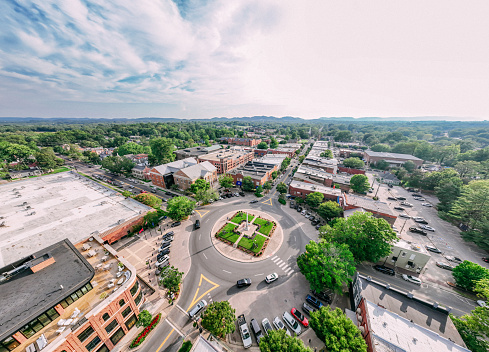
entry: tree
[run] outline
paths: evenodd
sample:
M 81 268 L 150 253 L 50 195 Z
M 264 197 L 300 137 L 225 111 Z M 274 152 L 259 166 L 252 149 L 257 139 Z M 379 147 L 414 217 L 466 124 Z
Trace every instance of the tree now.
M 371 150 L 375 152 L 390 152 L 391 149 L 389 145 L 385 144 L 379 144 L 381 143 L 377 144 L 376 144 L 371 147 Z
M 475 175 L 481 168 L 481 164 L 479 162 L 470 160 L 468 161 L 461 161 L 455 164 L 454 169 L 459 173 L 462 178 L 467 176 L 468 177 Z
M 250 176 L 244 176 L 242 182 L 242 188 L 244 191 L 251 192 L 255 190 L 254 182 Z
M 88 150 L 82 152 L 83 155 L 86 159 L 89 162 L 93 164 L 100 164 L 101 162 L 101 160 L 98 154 L 95 152 Z
M 320 157 L 328 158 L 329 159 L 333 158 L 333 154 L 331 150 L 327 149 L 329 150 L 326 150 L 320 154 Z
M 172 139 L 165 138 L 161 137 L 163 138 L 158 138 L 150 140 L 151 154 L 154 159 L 152 161 L 156 164 L 163 164 L 168 163 L 174 160 L 175 156 L 174 151 L 175 147 Z
M 352 133 L 350 131 L 346 130 L 344 131 L 338 131 L 335 133 L 334 140 L 337 142 L 347 142 L 351 141 L 352 137 Z
M 304 199 L 299 197 L 295 198 L 296 203 L 298 204 L 302 204 L 304 203 Z
M 450 317 L 454 324 L 467 347 L 473 352 L 487 352 L 489 349 L 489 332 L 487 326 L 487 322 L 489 319 L 489 309 L 486 307 L 477 307 L 472 312 L 459 318 L 451 314 Z
M 123 190 L 122 195 L 127 198 L 131 198 L 132 197 L 132 193 L 129 191 L 124 191 Z
M 179 196 L 168 200 L 167 205 L 167 211 L 170 218 L 174 220 L 179 221 L 185 218 L 191 214 L 194 209 L 196 202 L 191 200 L 188 198 L 183 196 Z
M 460 264 L 455 267 L 452 272 L 454 278 L 457 285 L 465 289 L 472 291 L 476 286 L 478 281 L 484 279 L 489 279 L 489 270 L 475 263 L 465 260 Z
M 324 199 L 324 195 L 320 192 L 314 192 L 307 195 L 306 198 L 305 202 L 313 208 L 317 208 L 323 201 Z
M 271 139 L 270 146 L 270 148 L 274 149 L 278 147 L 279 143 L 277 141 L 273 136 Z
M 169 293 L 178 293 L 179 291 L 180 284 L 184 273 L 179 271 L 178 270 L 178 269 L 173 266 L 171 266 L 171 267 L 165 274 L 165 275 L 161 281 L 164 287 L 167 288 Z
M 263 149 L 261 150 L 268 149 L 268 144 L 265 142 L 264 141 L 260 142 L 257 146 L 257 149 Z
M 143 146 L 139 144 L 133 142 L 129 142 L 118 147 L 116 151 L 116 152 L 119 156 L 123 156 L 129 154 L 139 154 L 144 153 L 145 150 Z
M 139 313 L 138 318 L 138 319 L 136 323 L 136 326 L 139 327 L 143 326 L 146 327 L 150 325 L 152 320 L 152 315 L 147 310 L 143 310 Z
M 357 174 L 353 176 L 352 176 L 350 180 L 350 185 L 352 190 L 356 192 L 365 194 L 368 190 L 370 188 L 370 184 L 368 181 L 368 177 L 365 175 L 361 174 Z
M 410 173 L 411 173 L 416 169 L 416 165 L 413 161 L 409 160 L 403 164 L 403 167 Z
M 134 197 L 134 199 L 146 205 L 156 209 L 161 207 L 162 201 L 162 200 L 152 194 L 148 193 L 140 193 Z
M 357 158 L 349 157 L 351 158 L 346 158 L 343 162 L 344 167 L 359 169 L 363 168 L 364 166 L 365 165 L 363 161 Z
M 390 167 L 390 163 L 385 160 L 380 160 L 375 163 L 375 168 L 382 170 L 386 170 Z
M 112 155 L 107 157 L 102 160 L 102 167 L 110 171 L 111 172 L 119 174 L 125 172 L 130 172 L 134 166 L 135 164 L 129 159 L 124 157 L 116 156 Z
M 205 191 L 209 189 L 210 189 L 210 183 L 207 181 L 203 179 L 197 179 L 191 186 L 190 188 L 191 192 L 195 194 L 200 190 Z
M 266 181 L 263 186 L 263 189 L 267 190 L 271 190 L 272 189 L 272 185 L 271 181 Z
M 287 157 L 282 161 L 281 166 L 281 171 L 284 171 L 289 165 L 291 161 L 291 158 Z
M 351 277 L 356 271 L 353 255 L 346 244 L 335 244 L 320 240 L 319 242 L 311 241 L 306 246 L 306 251 L 298 257 L 297 262 L 301 272 L 305 276 L 309 283 L 311 289 L 318 292 L 322 292 L 326 289 L 331 289 L 339 293 L 341 293 L 345 284 L 351 281 Z
M 202 202 L 202 204 L 205 204 L 210 203 L 211 199 L 213 201 L 218 200 L 219 196 L 218 192 L 214 189 L 207 189 L 205 190 L 199 189 L 195 194 L 194 198 L 198 201 Z
M 263 338 L 260 341 L 259 347 L 261 352 L 313 352 L 310 348 L 305 346 L 303 341 L 299 338 L 290 336 L 286 334 L 285 330 L 272 330 Z
M 235 322 L 236 318 L 235 314 L 235 310 L 228 301 L 218 301 L 210 304 L 206 310 L 202 314 L 202 327 L 203 327 L 213 334 L 221 338 L 225 338 L 226 335 L 235 331 Z
M 397 240 L 397 236 L 387 221 L 381 218 L 375 218 L 370 212 L 355 212 L 347 218 L 338 218 L 330 228 L 325 231 L 320 231 L 320 237 L 332 242 L 348 245 L 355 259 L 359 263 L 365 261 L 376 263 L 382 258 L 390 254 L 392 244 Z
M 358 327 L 338 308 L 333 310 L 329 307 L 324 307 L 310 314 L 309 324 L 314 331 L 319 339 L 325 343 L 326 350 L 329 352 L 367 352 L 367 345 Z
M 52 148 L 42 148 L 39 152 L 35 153 L 36 163 L 37 161 L 38 166 L 45 170 L 47 169 L 51 169 L 55 168 L 58 164 L 63 163 L 64 163 L 64 161 L 56 156 Z
M 225 188 L 229 188 L 233 187 L 234 183 L 234 180 L 232 176 L 228 174 L 224 174 L 219 177 L 219 183 L 221 187 Z
M 305 159 L 305 155 L 300 155 L 298 159 L 301 164 L 304 160 Z
M 255 192 L 255 196 L 260 197 L 262 197 L 263 188 L 260 184 L 258 187 L 257 185 Z
M 343 210 L 341 206 L 336 202 L 332 201 L 327 201 L 319 205 L 317 212 L 319 215 L 329 223 L 334 219 L 342 216 L 343 212 Z
M 272 179 L 275 180 L 277 178 L 278 174 L 278 172 L 277 171 L 273 171 L 272 174 Z
M 285 183 L 281 182 L 276 186 L 276 190 L 280 193 L 283 194 L 287 193 L 288 189 L 287 185 Z

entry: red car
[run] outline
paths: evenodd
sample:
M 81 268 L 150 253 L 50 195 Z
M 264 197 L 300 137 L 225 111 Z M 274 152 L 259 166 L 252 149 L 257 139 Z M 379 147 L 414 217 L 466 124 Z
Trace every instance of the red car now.
M 140 189 L 140 193 L 147 193 L 147 191 L 141 190 Z
M 292 308 L 291 311 L 291 313 L 294 317 L 296 319 L 305 327 L 308 327 L 309 323 L 308 324 L 308 319 L 298 310 L 296 308 Z
M 482 260 L 487 263 L 489 263 L 489 258 L 485 257 L 483 257 Z

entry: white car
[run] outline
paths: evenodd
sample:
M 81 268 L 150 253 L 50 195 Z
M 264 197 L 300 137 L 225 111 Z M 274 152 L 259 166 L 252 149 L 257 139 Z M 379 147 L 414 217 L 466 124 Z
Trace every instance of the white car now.
M 400 216 L 398 217 L 407 218 L 405 219 L 409 219 L 412 217 L 407 214 L 403 213 L 402 213 L 398 215 Z
M 487 305 L 487 303 L 485 301 L 481 300 L 477 300 L 477 304 L 481 307 L 486 307 Z
M 433 205 L 429 203 L 423 203 L 420 205 L 428 207 L 433 207 Z
M 278 279 L 278 275 L 277 273 L 273 273 L 269 275 L 265 278 L 266 283 L 270 284 L 271 283 L 274 281 L 276 281 Z
M 421 280 L 416 277 L 414 277 L 410 275 L 402 274 L 402 278 L 407 281 L 418 285 L 421 285 Z
M 427 225 L 419 225 L 419 227 L 425 230 L 433 232 L 436 230 L 432 227 Z
M 287 335 L 291 336 L 291 334 L 280 319 L 279 317 L 275 317 L 273 321 L 273 324 L 277 330 L 285 330 L 287 334 Z
M 289 312 L 284 312 L 282 317 L 285 322 L 289 327 L 296 335 L 300 335 L 301 333 L 301 328 L 299 324 Z

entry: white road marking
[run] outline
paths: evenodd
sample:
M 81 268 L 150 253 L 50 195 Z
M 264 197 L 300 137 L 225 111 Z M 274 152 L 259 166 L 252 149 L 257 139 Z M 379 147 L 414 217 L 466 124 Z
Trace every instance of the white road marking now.
M 272 259 L 273 261 L 276 257 L 277 258 L 276 254 Z
M 283 264 L 281 263 L 284 263 L 281 259 L 275 262 L 277 265 Z
M 294 270 L 293 270 L 286 275 L 289 276 L 293 273 L 294 273 Z
M 205 254 L 204 252 L 203 255 L 205 258 L 206 259 L 208 259 Z
M 167 319 L 165 320 L 178 334 L 182 337 L 186 336 L 176 327 Z
M 228 271 L 223 269 L 224 272 L 231 274 L 232 273 Z
M 259 274 L 255 274 L 254 276 L 260 276 L 265 274 L 263 273 Z
M 199 242 L 201 239 L 201 234 L 199 234 Z
M 183 308 L 178 305 L 175 306 L 185 314 L 187 315 L 187 313 Z
M 291 268 L 287 265 L 281 269 L 285 272 L 289 270 Z
M 291 268 L 287 269 L 285 272 L 288 276 L 289 273 L 295 271 Z
M 283 268 L 284 267 L 288 265 L 286 264 L 288 263 L 284 262 L 280 265 L 279 264 L 279 268 Z

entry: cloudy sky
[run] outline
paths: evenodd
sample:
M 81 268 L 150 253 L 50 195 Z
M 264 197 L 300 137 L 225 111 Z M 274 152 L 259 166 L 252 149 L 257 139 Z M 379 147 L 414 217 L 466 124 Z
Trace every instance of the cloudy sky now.
M 450 116 L 462 119 L 485 119 L 489 117 L 489 8 L 487 0 L 456 1 L 444 0 L 419 1 L 371 0 L 345 1 L 231 0 L 2 0 L 0 4 L 0 116 L 79 117 L 170 117 L 197 118 L 266 115 L 312 118 L 323 116 Z

